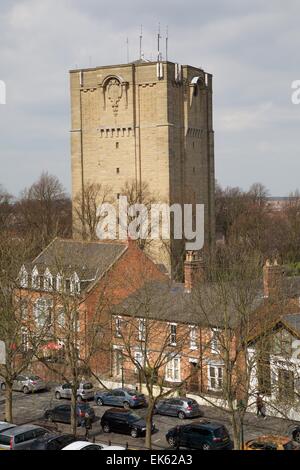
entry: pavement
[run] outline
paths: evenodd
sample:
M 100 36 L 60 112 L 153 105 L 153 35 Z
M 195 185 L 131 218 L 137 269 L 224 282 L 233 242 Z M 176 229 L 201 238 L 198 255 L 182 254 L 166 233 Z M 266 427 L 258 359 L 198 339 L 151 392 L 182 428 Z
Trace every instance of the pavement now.
M 41 391 L 34 394 L 25 395 L 21 392 L 13 392 L 13 411 L 15 424 L 35 423 L 53 429 L 66 433 L 70 433 L 70 426 L 59 423 L 50 423 L 43 421 L 43 416 L 46 409 L 51 408 L 59 404 L 70 403 L 68 400 L 56 400 L 53 391 Z M 273 417 L 267 417 L 266 419 L 258 418 L 253 414 L 247 413 L 245 418 L 244 431 L 244 437 L 245 441 L 263 434 L 268 434 L 291 435 L 291 430 L 296 423 L 284 419 Z M 100 419 L 106 409 L 111 408 L 105 406 L 99 407 L 91 400 L 90 405 L 94 407 L 97 418 L 90 433 L 90 439 L 107 444 L 112 444 L 125 446 L 127 443 L 130 448 L 143 449 L 145 446 L 145 438 L 141 437 L 135 439 L 130 436 L 115 433 L 103 434 L 100 424 Z M 164 449 L 169 447 L 164 436 L 169 429 L 183 422 L 177 418 L 157 415 L 154 415 L 154 423 L 158 431 L 153 434 L 153 449 Z M 201 406 L 205 417 L 224 424 L 232 436 L 232 427 L 230 423 L 230 416 L 225 412 L 214 407 L 206 406 Z M 4 397 L 3 392 L 0 392 L 0 421 L 4 419 Z M 135 411 L 143 418 L 146 414 L 146 409 L 141 408 Z M 78 435 L 84 435 L 84 430 L 78 427 Z M 194 420 L 184 420 L 186 424 Z

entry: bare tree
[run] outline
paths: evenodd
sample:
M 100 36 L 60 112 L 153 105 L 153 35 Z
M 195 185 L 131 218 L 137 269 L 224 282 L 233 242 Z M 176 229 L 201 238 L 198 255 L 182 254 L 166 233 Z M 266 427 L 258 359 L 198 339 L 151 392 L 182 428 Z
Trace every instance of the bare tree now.
M 43 172 L 38 181 L 34 183 L 31 187 L 24 190 L 18 203 L 17 208 L 17 215 L 21 229 L 24 234 L 30 234 L 36 245 L 37 252 L 44 248 L 55 236 L 69 236 L 71 232 L 71 204 L 62 185 L 56 176 L 51 175 Z
M 83 240 L 92 241 L 97 240 L 97 227 L 103 218 L 103 214 L 99 211 L 99 207 L 104 204 L 112 202 L 112 191 L 110 187 L 105 185 L 88 182 L 85 185 L 84 190 L 76 194 L 73 204 L 74 217 L 76 218 L 75 231 L 79 233 Z
M 22 294 L 22 290 L 20 284 L 21 280 L 18 274 L 27 254 L 29 249 L 28 245 L 23 243 L 19 240 L 13 240 L 8 236 L 1 236 L 0 241 L 0 315 L 1 319 L 0 326 L 0 340 L 4 341 L 6 353 L 5 363 L 0 366 L 0 374 L 3 378 L 5 383 L 5 417 L 8 422 L 13 422 L 12 391 L 13 383 L 17 376 L 30 367 L 37 349 L 43 340 L 45 332 L 49 323 L 49 318 L 45 318 L 44 326 L 38 332 L 35 326 L 33 318 L 28 316 L 28 311 L 32 303 L 32 298 L 28 295 L 25 300 Z
M 107 330 L 107 307 L 108 300 L 105 296 L 105 289 L 104 285 L 99 291 L 98 300 L 91 311 L 88 311 L 83 301 L 84 294 L 81 290 L 82 286 L 79 280 L 63 266 L 61 265 L 59 252 L 56 254 L 56 266 L 51 268 L 51 273 L 58 273 L 58 277 L 50 283 L 47 290 L 51 300 L 51 327 L 47 331 L 46 342 L 50 347 L 36 350 L 36 358 L 48 369 L 54 373 L 71 386 L 71 425 L 72 433 L 76 436 L 78 423 L 77 410 L 77 405 L 79 398 L 77 394 L 80 382 L 84 378 L 93 375 L 93 359 L 103 352 L 107 354 L 105 334 Z M 79 266 L 84 264 L 84 260 L 77 260 Z
M 10 219 L 13 213 L 13 196 L 11 195 L 0 185 L 0 231 L 4 230 L 8 228 L 11 222 L 11 220 Z
M 257 326 L 254 315 L 258 305 L 262 300 L 259 281 L 261 274 L 261 256 L 250 249 L 243 246 L 234 245 L 223 249 L 219 255 L 219 259 L 212 262 L 208 270 L 208 276 L 209 282 L 199 282 L 193 292 L 193 305 L 203 324 L 211 334 L 211 357 L 207 356 L 208 361 L 216 357 L 220 365 L 217 369 L 212 366 L 210 388 L 201 390 L 201 396 L 209 403 L 228 413 L 232 422 L 234 443 L 236 449 L 243 449 L 243 424 L 246 411 L 251 401 L 253 394 L 251 387 L 251 377 L 257 361 L 257 355 L 249 354 L 248 342 L 254 327 Z
M 146 445 L 147 449 L 152 449 L 152 430 L 153 416 L 157 401 L 172 394 L 186 389 L 186 384 L 190 377 L 188 376 L 181 380 L 177 363 L 180 358 L 188 348 L 190 333 L 189 327 L 184 324 L 180 325 L 174 330 L 164 318 L 172 316 L 173 305 L 167 302 L 166 297 L 171 285 L 166 284 L 157 289 L 155 284 L 150 283 L 145 285 L 133 294 L 123 303 L 112 310 L 115 323 L 113 329 L 115 337 L 114 352 L 121 353 L 121 364 L 115 364 L 115 368 L 121 367 L 122 381 L 138 382 L 140 389 L 144 388 L 147 394 L 148 402 L 146 418 Z

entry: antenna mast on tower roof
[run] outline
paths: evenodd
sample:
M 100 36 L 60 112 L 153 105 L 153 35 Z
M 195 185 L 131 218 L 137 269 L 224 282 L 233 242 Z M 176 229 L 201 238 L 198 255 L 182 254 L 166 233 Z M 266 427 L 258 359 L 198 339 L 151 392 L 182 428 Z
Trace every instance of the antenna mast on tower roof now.
M 140 41 L 140 52 L 139 57 L 141 61 L 142 58 L 142 48 L 143 32 L 143 26 L 141 25 Z
M 166 28 L 166 63 L 168 60 L 168 39 L 169 41 L 168 32 L 168 25 Z

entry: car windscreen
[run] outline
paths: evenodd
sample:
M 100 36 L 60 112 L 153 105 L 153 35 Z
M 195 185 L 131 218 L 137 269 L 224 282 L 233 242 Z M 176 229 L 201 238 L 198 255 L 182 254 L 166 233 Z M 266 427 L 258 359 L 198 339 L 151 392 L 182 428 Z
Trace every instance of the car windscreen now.
M 139 397 L 143 396 L 143 395 L 134 391 L 130 391 L 132 390 L 126 392 L 131 396 L 141 396 Z
M 198 406 L 198 403 L 194 400 L 188 400 L 187 402 L 188 406 Z
M 128 416 L 128 421 L 130 422 L 134 422 L 142 419 L 141 418 L 139 415 L 138 415 L 134 413 L 130 413 Z
M 38 376 L 29 376 L 29 380 L 36 381 L 40 380 L 42 379 Z
M 84 383 L 82 388 L 85 390 L 89 390 L 93 389 L 93 385 L 90 383 Z
M 224 426 L 221 427 L 216 429 L 213 432 L 214 436 L 219 438 L 228 437 L 228 433 Z

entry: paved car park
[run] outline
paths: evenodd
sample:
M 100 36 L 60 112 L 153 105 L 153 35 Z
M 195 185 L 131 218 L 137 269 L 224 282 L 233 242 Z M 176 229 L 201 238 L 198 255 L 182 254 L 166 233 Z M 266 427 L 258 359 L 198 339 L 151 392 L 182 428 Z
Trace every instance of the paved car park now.
M 49 423 L 43 420 L 43 416 L 46 409 L 52 408 L 60 404 L 70 404 L 69 400 L 59 400 L 55 399 L 53 390 L 51 391 L 40 391 L 36 393 L 25 395 L 19 392 L 13 392 L 13 404 L 14 420 L 15 424 L 33 423 L 66 433 L 70 433 L 70 426 L 58 423 Z M 245 426 L 244 433 L 245 441 L 263 434 L 273 434 L 288 435 L 293 424 L 280 418 L 269 417 L 265 420 L 258 418 L 252 414 L 247 414 L 245 421 Z M 89 401 L 90 405 L 94 407 L 97 418 L 90 433 L 91 438 L 97 442 L 108 443 L 110 442 L 115 445 L 126 445 L 127 442 L 130 448 L 144 448 L 145 444 L 145 437 L 140 437 L 135 439 L 128 435 L 124 435 L 115 433 L 103 434 L 100 424 L 100 420 L 105 411 L 111 407 L 105 406 L 99 407 L 93 401 Z M 188 423 L 194 421 L 189 419 L 183 421 L 174 417 L 154 415 L 154 423 L 157 430 L 153 435 L 153 449 L 162 449 L 168 447 L 165 437 L 168 430 L 174 426 Z M 226 426 L 231 434 L 231 426 L 228 417 L 224 412 L 212 407 L 201 407 L 206 418 L 218 421 Z M 4 394 L 0 391 L 0 421 L 4 419 Z M 146 416 L 146 408 L 140 408 L 135 411 L 142 417 Z M 85 431 L 81 428 L 78 428 L 78 434 L 83 435 Z

